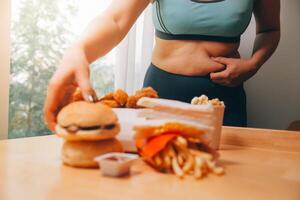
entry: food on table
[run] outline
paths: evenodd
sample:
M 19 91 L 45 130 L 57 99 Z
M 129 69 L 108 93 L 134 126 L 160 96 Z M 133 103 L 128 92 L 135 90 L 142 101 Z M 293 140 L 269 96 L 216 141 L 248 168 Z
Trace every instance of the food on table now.
M 114 92 L 111 92 L 107 94 L 98 100 L 100 102 L 110 107 L 115 108 L 124 107 L 127 101 L 128 97 L 127 93 L 124 91 L 120 89 L 119 89 Z
M 146 87 L 144 88 L 140 89 L 142 90 L 137 90 L 135 94 L 137 96 L 141 98 L 142 97 L 158 98 L 158 93 L 151 87 Z
M 101 173 L 105 176 L 111 176 L 116 177 L 120 176 L 127 175 L 130 173 L 130 168 L 133 163 L 139 156 L 135 154 L 123 153 L 107 153 L 109 154 L 102 155 L 95 158 L 95 159 L 99 164 L 101 169 Z
M 99 103 L 101 103 L 108 106 L 112 108 L 119 108 L 122 106 L 115 100 L 101 100 L 101 102 Z
M 105 95 L 97 100 L 97 102 L 100 102 L 112 108 L 139 108 L 139 106 L 137 106 L 137 102 L 140 98 L 145 97 L 154 98 L 158 98 L 158 95 L 156 91 L 151 87 L 146 87 L 136 91 L 134 95 L 129 96 L 126 92 L 121 89 L 119 89 L 113 92 L 110 92 Z M 80 101 L 84 100 L 80 88 L 76 88 L 76 89 L 73 94 L 69 95 L 70 96 L 66 101 L 65 105 L 76 101 Z
M 70 104 L 63 108 L 59 113 L 57 117 L 57 122 L 56 131 L 57 135 L 62 137 L 68 140 L 100 140 L 112 138 L 118 134 L 120 130 L 120 125 L 117 116 L 110 107 L 104 105 L 100 103 L 90 103 L 83 101 L 78 101 Z
M 224 102 L 219 100 L 218 98 L 211 99 L 211 101 L 206 95 L 202 95 L 199 97 L 195 97 L 191 100 L 191 104 L 196 105 L 212 105 L 214 109 L 214 113 L 215 118 L 214 123 L 215 121 L 215 130 L 211 136 L 213 138 L 211 144 L 212 147 L 216 149 L 218 149 L 220 145 L 221 133 L 223 121 L 225 106 Z
M 128 98 L 128 94 L 124 91 L 120 89 L 116 90 L 113 94 L 113 99 L 121 106 L 125 106 L 126 103 Z
M 139 99 L 143 97 L 158 98 L 158 95 L 156 91 L 151 87 L 148 87 L 144 88 L 140 89 L 142 90 L 137 90 L 134 95 L 129 96 L 126 92 L 120 89 L 116 90 L 115 92 L 111 92 L 105 95 L 98 100 L 100 102 L 113 108 L 138 108 L 140 107 L 136 104 Z
M 93 159 L 94 156 L 109 152 L 122 152 L 122 145 L 114 138 L 120 132 L 120 125 L 117 117 L 111 108 L 101 103 L 90 103 L 83 101 L 78 101 L 69 104 L 60 111 L 57 118 L 56 134 L 64 139 L 65 141 L 62 151 L 62 159 L 65 164 L 76 167 L 98 167 L 97 163 Z
M 214 106 L 224 106 L 224 102 L 219 100 L 218 98 L 211 99 L 211 101 L 206 95 L 202 95 L 199 97 L 195 97 L 191 100 L 191 104 L 196 105 L 210 104 Z
M 64 163 L 64 164 L 75 167 L 88 168 L 94 168 L 98 167 L 98 163 L 93 160 L 97 156 L 112 152 L 122 152 L 122 147 L 121 143 L 117 140 L 113 138 L 113 139 L 104 140 L 86 141 L 65 141 L 63 145 L 62 152 L 62 159 Z
M 138 100 L 138 97 L 134 96 L 130 96 L 127 101 L 126 104 L 126 108 L 137 108 L 137 105 L 136 104 Z
M 110 92 L 108 93 L 99 99 L 98 100 L 98 101 L 107 100 L 114 100 L 114 92 Z
M 218 166 L 216 161 L 218 156 L 217 152 L 209 146 L 207 141 L 203 136 L 205 132 L 189 125 L 178 123 L 169 123 L 158 126 L 135 127 L 136 135 L 136 145 L 141 156 L 152 166 L 156 169 L 163 172 L 174 172 L 178 177 L 182 178 L 186 175 L 192 175 L 197 179 L 202 177 L 211 172 L 215 174 L 220 175 L 224 173 L 224 169 L 220 166 Z
M 142 98 L 143 97 L 154 98 L 158 98 L 158 95 L 156 91 L 151 87 L 147 87 L 145 88 L 140 89 L 142 90 L 137 90 L 135 94 L 128 97 L 128 99 L 126 105 L 127 108 L 140 108 L 137 104 L 138 100 Z
M 215 117 L 214 109 L 212 105 L 194 105 L 172 100 L 161 99 L 141 98 L 136 104 L 148 109 L 140 110 L 139 115 L 148 119 L 147 123 L 134 126 L 136 145 L 139 153 L 144 160 L 157 170 L 164 172 L 172 172 L 181 178 L 187 175 L 192 175 L 197 179 L 206 175 L 210 172 L 220 175 L 224 173 L 224 169 L 217 165 L 218 152 L 210 147 L 209 135 L 216 129 L 214 121 Z
M 199 125 L 203 125 L 204 127 L 208 126 L 212 126 L 216 117 L 214 114 L 214 108 L 211 104 L 203 105 L 193 105 L 186 103 L 174 100 L 156 98 L 152 98 L 142 97 L 137 103 L 138 106 L 146 109 L 141 110 L 139 116 L 145 117 L 151 119 L 151 118 L 158 119 L 166 119 L 164 118 L 171 119 L 169 118 L 175 119 L 188 120 L 191 122 L 197 123 Z M 210 127 L 213 128 L 215 127 Z

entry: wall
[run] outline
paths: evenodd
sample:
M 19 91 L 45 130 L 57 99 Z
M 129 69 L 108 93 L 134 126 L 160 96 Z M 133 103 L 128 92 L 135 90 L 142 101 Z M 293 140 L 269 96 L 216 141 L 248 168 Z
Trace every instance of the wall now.
M 10 11 L 9 0 L 1 0 L 0 3 L 0 72 L 1 70 L 0 77 L 0 131 L 0 139 L 6 138 L 7 136 L 8 124 L 8 105 L 9 91 L 8 87 L 9 81 L 9 68 L 10 64 L 9 62 L 10 58 L 9 53 L 10 53 L 9 49 L 10 39 L 9 41 L 10 33 L 9 35 L 10 25 Z
M 289 0 L 287 1 L 281 1 L 281 24 L 282 34 L 279 46 L 275 53 L 269 61 L 267 61 L 257 74 L 245 84 L 248 97 L 248 114 L 249 126 L 266 128 L 285 129 L 288 127 L 289 123 L 295 120 L 300 120 L 300 33 L 300 11 L 300 0 Z M 244 35 L 240 49 L 242 55 L 247 57 L 251 54 L 255 33 L 255 23 L 253 18 L 250 26 Z

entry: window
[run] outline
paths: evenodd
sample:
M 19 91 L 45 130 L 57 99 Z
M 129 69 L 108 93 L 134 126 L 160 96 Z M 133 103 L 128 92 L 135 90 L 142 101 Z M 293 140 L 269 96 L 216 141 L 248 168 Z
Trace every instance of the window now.
M 43 115 L 42 110 L 48 82 L 56 68 L 62 56 L 65 49 L 76 37 L 83 29 L 92 18 L 108 6 L 111 1 L 95 0 L 86 1 L 78 0 L 12 0 L 12 5 L 11 60 L 10 85 L 9 120 L 9 138 L 25 137 L 50 134 L 43 121 Z M 114 79 L 115 53 L 113 50 L 111 53 L 95 62 L 91 67 L 92 71 L 92 79 L 99 96 L 106 92 L 114 89 Z

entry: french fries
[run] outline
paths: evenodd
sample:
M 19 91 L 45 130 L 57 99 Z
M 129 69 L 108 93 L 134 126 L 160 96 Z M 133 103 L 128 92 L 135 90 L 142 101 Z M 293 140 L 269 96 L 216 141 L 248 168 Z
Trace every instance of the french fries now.
M 205 163 L 205 161 L 202 157 L 196 156 L 195 159 L 195 165 L 194 172 L 194 176 L 196 179 L 200 179 L 202 177 L 203 171 L 202 173 L 202 168 Z
M 154 166 L 162 171 L 172 172 L 176 174 L 180 178 L 184 178 L 185 175 L 193 175 L 195 179 L 200 179 L 206 175 L 210 172 L 217 175 L 223 175 L 225 170 L 221 166 L 217 166 L 216 162 L 213 160 L 213 156 L 211 154 L 195 149 L 189 148 L 189 142 L 199 142 L 201 141 L 192 140 L 179 136 L 173 140 L 160 152 L 155 155 L 152 159 L 152 163 Z
M 176 157 L 173 157 L 172 160 L 172 168 L 174 172 L 179 178 L 183 178 L 184 174 L 183 170 L 182 170 L 177 161 Z
M 155 165 L 160 166 L 162 165 L 162 159 L 159 155 L 155 155 L 157 156 L 154 156 L 154 159 Z

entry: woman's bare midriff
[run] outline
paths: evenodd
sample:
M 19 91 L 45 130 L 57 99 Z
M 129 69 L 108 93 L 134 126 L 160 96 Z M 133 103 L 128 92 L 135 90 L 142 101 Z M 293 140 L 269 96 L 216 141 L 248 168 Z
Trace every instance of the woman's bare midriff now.
M 156 38 L 156 42 L 153 53 L 152 59 L 152 63 L 159 68 L 163 70 L 171 73 L 184 75 L 191 76 L 204 76 L 216 71 L 220 71 L 220 69 L 225 68 L 222 64 L 214 62 L 210 57 L 216 57 L 220 56 L 225 57 L 239 57 L 238 48 L 240 43 L 227 43 L 210 41 L 206 41 L 176 40 L 165 40 Z

